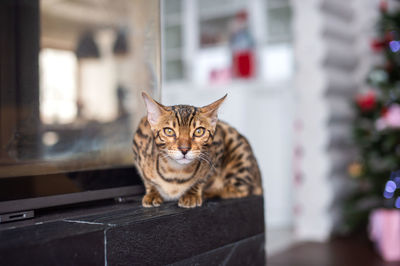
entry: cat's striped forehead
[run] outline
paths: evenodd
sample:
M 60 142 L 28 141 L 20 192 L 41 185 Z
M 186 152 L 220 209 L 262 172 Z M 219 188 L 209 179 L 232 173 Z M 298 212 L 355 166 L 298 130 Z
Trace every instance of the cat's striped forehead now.
M 187 105 L 175 105 L 170 107 L 172 109 L 170 109 L 174 114 L 176 119 L 179 126 L 190 126 L 191 123 L 195 117 L 198 112 L 198 108 L 193 106 Z

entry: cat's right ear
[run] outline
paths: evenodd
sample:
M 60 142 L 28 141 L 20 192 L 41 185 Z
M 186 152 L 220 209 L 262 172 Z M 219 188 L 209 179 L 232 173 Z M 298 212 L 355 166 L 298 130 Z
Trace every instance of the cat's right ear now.
M 150 122 L 151 127 L 155 126 L 159 121 L 159 119 L 164 112 L 165 112 L 164 108 L 165 107 L 150 97 L 147 93 L 143 92 L 142 91 L 142 96 L 144 100 L 147 110 L 147 117 L 149 124 Z
M 210 118 L 211 123 L 212 127 L 215 127 L 217 123 L 218 119 L 217 112 L 218 114 L 218 109 L 222 103 L 223 103 L 227 96 L 227 94 L 226 93 L 223 97 L 216 101 L 206 106 L 204 106 L 200 108 L 200 112 L 204 114 Z

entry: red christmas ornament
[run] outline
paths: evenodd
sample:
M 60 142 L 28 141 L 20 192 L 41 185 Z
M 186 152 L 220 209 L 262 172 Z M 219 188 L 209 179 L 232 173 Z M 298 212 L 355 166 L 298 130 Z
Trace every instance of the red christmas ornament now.
M 382 13 L 386 13 L 388 8 L 388 4 L 386 0 L 381 0 L 379 6 L 379 8 Z
M 383 107 L 381 111 L 381 117 L 385 117 L 388 111 L 388 108 L 387 107 Z
M 371 49 L 375 52 L 380 52 L 383 48 L 385 46 L 385 42 L 380 40 L 374 39 L 371 42 Z
M 391 31 L 389 31 L 385 33 L 385 38 L 384 36 L 385 42 L 383 43 L 387 44 L 394 40 L 394 33 Z
M 374 92 L 371 91 L 363 95 L 358 95 L 356 98 L 356 102 L 357 104 L 363 112 L 369 111 L 375 108 L 376 104 L 376 96 Z

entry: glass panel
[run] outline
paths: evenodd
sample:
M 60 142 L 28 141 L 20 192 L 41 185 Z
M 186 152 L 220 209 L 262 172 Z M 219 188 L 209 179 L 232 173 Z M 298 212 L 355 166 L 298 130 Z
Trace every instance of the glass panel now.
M 182 1 L 183 0 L 167 0 L 169 1 L 164 1 L 164 9 L 165 15 L 172 15 L 181 13 Z
M 290 4 L 289 0 L 266 0 L 266 3 L 269 8 L 273 8 L 286 7 L 290 5 Z
M 291 24 L 292 12 L 290 6 L 285 7 L 273 8 L 268 9 L 268 42 L 286 42 L 291 40 L 291 31 L 292 33 Z
M 217 0 L 219 1 L 211 0 L 197 0 L 196 3 L 198 7 L 198 10 L 200 17 L 205 17 L 216 16 L 214 15 L 220 16 L 217 14 L 225 14 L 232 13 L 237 12 L 235 11 L 245 8 L 247 4 L 248 6 L 249 1 L 243 0 Z
M 171 26 L 165 27 L 165 48 L 168 49 L 174 48 L 178 48 L 182 46 L 182 27 L 179 25 L 175 25 L 177 26 Z
M 55 173 L 91 169 L 119 167 L 132 164 L 131 139 L 136 126 L 145 112 L 141 96 L 141 91 L 146 91 L 158 100 L 160 93 L 160 13 L 159 0 L 67 0 L 62 1 L 40 0 L 40 30 L 31 34 L 40 34 L 40 42 L 39 63 L 25 61 L 39 69 L 39 85 L 32 84 L 29 94 L 16 86 L 16 94 L 23 99 L 11 106 L 10 121 L 1 120 L 2 132 L 9 132 L 7 136 L 1 135 L 0 177 Z M 19 114 L 26 111 L 31 112 L 28 119 L 21 119 Z M 25 102 L 35 102 L 28 111 L 22 104 Z M 10 110 L 10 106 L 1 105 L 2 111 Z M 16 79 L 24 79 L 23 74 L 16 73 Z M 37 99 L 28 95 L 34 95 L 37 90 Z M 36 136 L 29 139 L 23 136 Z
M 206 20 L 200 21 L 200 44 L 201 48 L 209 46 L 227 44 L 231 33 L 230 25 L 234 19 L 233 15 L 227 16 Z
M 166 80 L 178 80 L 183 79 L 183 72 L 184 72 L 183 68 L 183 64 L 182 60 L 176 60 L 172 61 L 172 60 L 166 62 L 165 76 Z

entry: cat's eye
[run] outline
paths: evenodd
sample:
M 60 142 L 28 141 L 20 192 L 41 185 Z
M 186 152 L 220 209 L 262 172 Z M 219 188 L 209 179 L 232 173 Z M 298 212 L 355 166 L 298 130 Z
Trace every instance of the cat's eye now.
M 194 136 L 196 137 L 200 137 L 203 136 L 205 132 L 205 128 L 201 127 L 197 128 L 194 132 Z
M 171 137 L 175 136 L 175 133 L 173 129 L 166 127 L 168 128 L 164 128 L 164 132 L 167 136 Z

